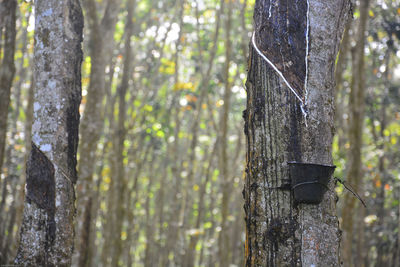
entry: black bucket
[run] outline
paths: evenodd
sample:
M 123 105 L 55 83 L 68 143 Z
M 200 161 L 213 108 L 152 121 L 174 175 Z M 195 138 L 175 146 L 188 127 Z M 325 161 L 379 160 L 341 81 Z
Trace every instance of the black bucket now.
M 288 162 L 291 180 L 291 184 L 294 195 L 295 200 L 297 203 L 318 204 L 323 200 L 323 196 L 328 189 L 328 184 L 336 166 L 307 163 Z

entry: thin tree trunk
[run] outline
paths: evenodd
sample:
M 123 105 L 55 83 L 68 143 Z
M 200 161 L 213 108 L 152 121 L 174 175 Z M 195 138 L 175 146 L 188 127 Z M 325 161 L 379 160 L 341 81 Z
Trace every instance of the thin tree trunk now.
M 232 237 L 232 256 L 231 263 L 235 264 L 239 266 L 244 266 L 244 258 L 243 241 L 242 237 L 245 226 L 243 218 L 245 217 L 244 210 L 242 209 L 243 205 L 243 200 L 240 198 L 234 198 L 232 202 L 233 202 L 233 211 L 235 214 L 233 215 L 235 219 L 232 226 L 228 228 Z M 234 156 L 232 157 L 230 166 L 239 166 L 243 164 L 242 157 L 244 153 L 243 145 L 244 145 L 242 136 L 243 132 L 242 124 L 237 130 L 238 138 Z M 232 182 L 232 184 L 238 184 L 231 188 L 234 193 L 240 195 L 242 189 L 244 185 L 241 178 L 239 181 L 235 180 L 243 174 L 243 170 L 239 168 L 239 171 L 236 171 L 236 177 Z
M 378 220 L 378 224 L 381 229 L 385 229 L 386 225 L 385 218 L 386 214 L 385 203 L 385 187 L 384 185 L 388 183 L 387 160 L 388 156 L 385 147 L 385 143 L 381 140 L 385 140 L 385 135 L 384 133 L 387 128 L 388 124 L 387 108 L 389 101 L 388 93 L 388 89 L 390 86 L 390 81 L 389 76 L 391 72 L 390 60 L 393 50 L 389 48 L 385 54 L 384 62 L 386 67 L 386 69 L 383 75 L 383 78 L 385 89 L 381 97 L 382 101 L 380 107 L 380 118 L 379 122 L 380 127 L 379 132 L 380 135 L 378 139 L 375 133 L 374 138 L 375 144 L 378 150 L 383 154 L 379 155 L 378 168 L 379 172 L 379 176 L 381 183 L 377 196 L 378 208 L 377 214 Z M 377 266 L 387 266 L 389 257 L 387 252 L 387 246 L 385 246 L 386 240 L 384 240 L 388 238 L 385 234 L 382 236 L 378 236 L 377 249 Z
M 365 267 L 365 257 L 366 253 L 365 252 L 366 248 L 365 235 L 365 226 L 364 219 L 366 215 L 366 209 L 360 207 L 357 212 L 358 216 L 358 220 L 357 225 L 358 229 L 357 236 L 357 254 L 356 252 L 357 258 L 357 267 Z M 358 192 L 362 195 L 363 191 L 361 187 Z
M 152 169 L 150 170 L 149 181 L 147 185 L 146 199 L 144 207 L 145 211 L 145 215 L 146 219 L 144 229 L 145 227 L 146 246 L 145 250 L 144 265 L 146 267 L 150 267 L 155 266 L 156 261 L 155 257 L 154 236 L 154 227 L 153 222 L 157 220 L 155 220 L 155 214 L 152 218 L 150 208 L 151 210 L 151 195 L 154 177 L 158 177 L 156 174 L 160 173 L 161 165 L 163 163 L 160 163 L 160 167 L 155 168 L 154 163 Z M 151 162 L 155 163 L 156 159 L 155 159 L 154 154 Z
M 385 158 L 385 154 L 383 146 L 379 145 L 378 146 L 383 153 L 379 158 L 378 166 L 379 174 L 379 178 L 381 182 L 381 186 L 378 189 L 376 200 L 377 198 L 377 212 L 378 224 L 380 229 L 385 229 L 385 212 L 386 214 L 385 205 L 385 191 L 384 186 L 386 182 Z M 377 255 L 376 266 L 387 266 L 387 258 L 385 254 L 385 244 L 384 246 L 385 241 L 382 236 L 377 236 L 377 241 L 376 245 L 377 249 Z M 384 137 L 383 132 L 385 128 L 385 118 L 382 118 L 381 125 L 380 136 L 381 134 L 380 138 L 382 141 Z M 382 104 L 382 113 L 384 113 L 386 108 Z
M 356 45 L 353 51 L 352 77 L 349 103 L 350 109 L 350 116 L 348 133 L 350 146 L 348 158 L 348 163 L 346 167 L 346 180 L 356 188 L 362 185 L 362 165 L 361 158 L 362 136 L 364 122 L 365 92 L 364 65 L 364 58 L 365 34 L 368 18 L 368 14 L 369 0 L 360 1 L 360 16 L 357 34 Z M 352 266 L 352 258 L 353 252 L 352 248 L 353 234 L 353 223 L 354 209 L 356 205 L 356 199 L 350 194 L 346 194 L 344 197 L 342 217 L 343 239 L 342 254 L 343 256 L 342 261 L 348 266 Z
M 333 180 L 328 184 L 330 190 L 326 192 L 321 203 L 316 205 L 306 204 L 295 204 L 290 188 L 289 171 L 287 162 L 293 161 L 328 165 L 332 164 L 332 145 L 334 118 L 334 64 L 340 41 L 348 15 L 350 4 L 348 0 L 323 1 L 319 0 L 278 2 L 266 0 L 256 2 L 254 17 L 255 23 L 255 42 L 260 52 L 256 51 L 253 44 L 250 50 L 248 79 L 246 84 L 247 90 L 247 109 L 244 113 L 247 142 L 247 157 L 246 178 L 244 192 L 246 219 L 245 266 L 339 266 L 339 232 L 336 214 L 334 187 Z M 307 105 L 307 125 L 298 99 L 266 61 L 259 53 L 263 54 L 275 62 L 298 93 L 303 93 L 302 99 Z M 308 95 L 303 91 L 304 82 L 307 87 Z M 307 39 L 309 46 L 307 57 Z
M 9 209 L 12 213 L 8 228 L 9 238 L 10 240 L 4 244 L 4 249 L 13 253 L 12 258 L 14 258 L 16 251 L 19 231 L 13 231 L 14 224 L 20 226 L 21 219 L 21 215 L 23 211 L 23 198 L 26 168 L 25 167 L 27 156 L 30 152 L 31 140 L 31 131 L 25 132 L 24 136 L 25 140 L 25 155 L 20 158 L 14 148 L 14 144 L 19 141 L 17 139 L 18 127 L 17 122 L 19 118 L 22 101 L 21 96 L 23 83 L 26 82 L 26 78 L 28 71 L 28 67 L 24 67 L 24 62 L 26 63 L 25 59 L 28 57 L 31 64 L 32 61 L 30 56 L 27 52 L 28 42 L 28 27 L 25 27 L 19 42 L 23 45 L 20 51 L 23 56 L 20 59 L 18 63 L 18 82 L 16 82 L 14 86 L 15 94 L 15 106 L 14 110 L 15 114 L 12 120 L 11 128 L 12 130 L 10 146 L 7 153 L 11 155 L 8 160 L 11 164 L 8 168 L 10 175 L 16 176 L 13 180 L 13 201 L 11 206 Z M 25 111 L 26 118 L 25 122 L 31 126 L 32 122 L 33 105 L 32 108 Z M 33 104 L 33 84 L 32 81 L 28 91 L 28 106 Z M 25 21 L 28 22 L 33 13 L 29 11 L 25 15 Z M 17 168 L 22 161 L 24 166 L 21 171 Z M 5 257 L 11 258 L 11 255 L 5 255 Z M 19 186 L 22 189 L 18 189 Z
M 118 266 L 118 262 L 122 252 L 122 244 L 121 235 L 125 214 L 125 208 L 127 181 L 125 176 L 124 155 L 124 143 L 126 135 L 125 121 L 126 115 L 126 102 L 125 97 L 127 92 L 132 71 L 132 59 L 131 38 L 133 34 L 133 17 L 136 0 L 129 0 L 127 3 L 127 9 L 128 11 L 125 24 L 125 38 L 123 70 L 122 82 L 118 88 L 119 109 L 118 114 L 118 125 L 116 135 L 117 142 L 116 145 L 116 180 L 115 178 L 116 185 L 114 194 L 117 199 L 115 209 L 116 213 L 112 215 L 116 218 L 115 230 L 113 246 L 114 250 L 112 257 L 112 266 Z
M 112 213 L 111 215 L 108 211 L 112 210 L 113 193 L 111 192 L 113 189 L 113 180 L 110 180 L 109 186 L 107 192 L 104 197 L 104 201 L 108 204 L 106 204 L 108 210 L 102 214 L 102 220 L 106 221 L 102 227 L 102 230 L 104 234 L 103 240 L 103 244 L 101 252 L 101 259 L 100 261 L 103 266 L 108 266 L 112 250 L 112 240 L 114 232 L 113 229 L 114 218 L 111 218 Z M 115 156 L 114 153 L 115 151 L 112 146 L 115 137 L 113 129 L 116 129 L 115 122 L 115 108 L 117 97 L 117 93 L 110 96 L 110 107 L 108 115 L 109 125 L 109 130 L 105 144 L 111 147 L 107 154 L 110 173 L 116 173 L 115 168 L 114 160 Z
M 199 88 L 201 91 L 199 98 L 196 105 L 193 122 L 191 126 L 192 134 L 192 138 L 190 148 L 188 171 L 189 172 L 186 185 L 186 188 L 184 192 L 183 204 L 184 204 L 183 208 L 184 212 L 181 217 L 185 218 L 190 217 L 192 213 L 190 211 L 193 202 L 191 196 L 192 192 L 190 192 L 193 187 L 194 176 L 197 170 L 196 162 L 196 153 L 195 149 L 198 143 L 199 127 L 201 116 L 202 116 L 203 104 L 207 97 L 209 82 L 211 73 L 214 66 L 214 61 L 217 49 L 217 45 L 220 32 L 221 20 L 221 15 L 224 10 L 224 3 L 222 0 L 220 8 L 216 13 L 216 21 L 215 32 L 213 38 L 213 45 L 210 51 L 211 56 L 210 57 L 207 65 L 200 65 L 201 72 L 202 76 Z M 182 261 L 185 266 L 194 266 L 194 260 L 195 244 L 198 238 L 191 236 L 188 245 L 185 245 L 185 252 L 182 257 Z M 200 43 L 201 39 L 199 32 L 197 29 L 197 34 L 198 42 Z M 199 44 L 199 55 L 202 55 L 201 45 Z M 188 218 L 184 220 L 184 226 L 187 224 Z M 212 113 L 209 114 L 212 118 Z M 203 59 L 200 60 L 202 63 Z
M 79 150 L 80 158 L 79 163 L 78 202 L 81 204 L 78 207 L 78 221 L 76 229 L 78 234 L 76 242 L 78 266 L 83 267 L 88 266 L 89 259 L 88 257 L 90 248 L 89 243 L 91 230 L 93 223 L 91 212 L 91 204 L 93 196 L 92 184 L 96 155 L 97 146 L 104 123 L 103 99 L 106 90 L 105 71 L 109 56 L 111 57 L 114 43 L 113 40 L 119 5 L 119 1 L 107 1 L 104 14 L 100 22 L 97 14 L 96 3 L 92 0 L 84 1 L 90 32 L 90 38 L 89 42 L 91 63 L 90 79 L 84 113 L 81 125 L 81 144 Z
M 11 88 L 15 72 L 14 57 L 16 33 L 16 12 L 17 0 L 5 0 L 0 3 L 0 10 L 5 11 L 1 16 L 0 33 L 0 40 L 2 39 L 3 33 L 3 27 L 4 29 L 4 46 L 0 51 L 3 55 L 3 59 L 1 63 L 0 74 L 0 174 L 1 176 L 5 150 L 7 127 L 8 110 L 10 102 L 10 96 Z
M 25 72 L 23 68 L 23 60 L 20 60 L 19 76 L 20 80 L 14 87 L 13 99 L 15 100 L 13 111 L 10 115 L 11 121 L 9 128 L 11 135 L 9 139 L 9 145 L 6 151 L 7 159 L 6 157 L 7 177 L 5 180 L 10 180 L 10 192 L 3 189 L 4 193 L 2 196 L 2 201 L 0 205 L 0 215 L 8 215 L 3 212 L 5 199 L 9 193 L 14 196 L 17 196 L 17 188 L 20 174 L 18 168 L 18 162 L 22 162 L 22 158 L 18 152 L 14 148 L 17 143 L 18 135 L 17 123 L 20 114 L 21 100 L 21 86 L 23 77 Z M 4 264 L 8 262 L 9 254 L 11 252 L 13 241 L 12 237 L 14 236 L 13 231 L 13 227 L 15 223 L 16 215 L 16 207 L 17 199 L 14 197 L 11 204 L 8 208 L 9 220 L 7 220 L 7 216 L 2 218 L 0 225 L 0 247 L 1 248 L 0 264 Z M 26 44 L 26 30 L 22 39 L 22 43 Z M 21 52 L 23 55 L 26 49 L 23 48 Z M 7 226 L 7 233 L 4 231 Z
M 108 127 L 104 142 L 105 144 L 104 152 L 108 152 L 106 154 L 108 163 L 111 173 L 115 173 L 114 154 L 115 150 L 111 148 L 112 146 L 114 135 L 114 129 L 116 128 L 115 121 L 115 117 L 114 113 L 117 100 L 117 92 L 113 95 L 110 89 L 107 94 L 106 105 L 107 109 Z M 109 219 L 109 212 L 102 212 L 101 216 L 101 220 L 105 221 L 104 226 L 102 226 L 102 230 L 104 234 L 102 238 L 102 242 L 103 246 L 101 252 L 101 259 L 100 261 L 105 267 L 108 263 L 109 255 L 111 252 L 111 243 L 113 232 L 113 224 L 112 226 L 113 221 Z M 113 182 L 111 179 L 107 193 L 103 198 L 107 205 L 107 211 L 110 210 L 112 198 L 111 189 L 111 183 Z M 107 150 L 106 147 L 111 147 Z
M 131 207 L 136 207 L 136 204 L 139 198 L 139 187 L 138 183 L 139 177 L 146 162 L 148 162 L 148 158 L 150 155 L 151 144 L 147 144 L 142 153 L 138 153 L 135 155 L 143 155 L 143 158 L 136 159 L 137 161 L 137 167 L 135 168 L 135 172 L 133 176 L 133 184 L 129 191 L 129 195 L 134 195 L 133 200 L 129 200 L 130 203 L 132 203 Z M 133 262 L 134 262 L 134 258 L 131 254 L 131 249 L 137 245 L 133 237 L 136 231 L 135 227 L 130 227 L 127 231 L 127 238 L 126 242 L 127 246 L 127 260 L 128 266 L 132 266 Z M 139 221 L 135 213 L 135 208 L 128 215 L 128 220 L 130 224 L 138 224 L 137 222 Z M 141 144 L 144 138 L 140 140 Z
M 223 100 L 224 102 L 220 125 L 221 125 L 220 152 L 219 164 L 220 168 L 222 181 L 221 184 L 222 193 L 221 214 L 221 230 L 219 234 L 218 241 L 219 262 L 219 266 L 224 267 L 230 266 L 231 248 L 228 223 L 227 219 L 229 212 L 229 198 L 232 186 L 231 185 L 229 168 L 228 147 L 228 127 L 231 96 L 231 86 L 229 74 L 229 70 L 232 50 L 231 40 L 232 12 L 233 6 L 230 0 L 227 6 L 228 13 L 225 24 L 226 39 L 225 40 L 225 58 L 224 81 L 225 84 Z
M 198 211 L 195 225 L 195 229 L 200 229 L 201 224 L 203 221 L 205 205 L 206 187 L 211 177 L 211 171 L 212 165 L 214 158 L 217 153 L 218 145 L 218 140 L 213 144 L 211 152 L 209 156 L 207 167 L 204 174 L 205 178 L 200 187 L 198 195 L 199 200 L 198 203 Z M 190 240 L 187 251 L 185 261 L 185 266 L 195 266 L 195 251 L 197 243 L 199 239 L 199 235 L 191 235 Z M 203 163 L 206 159 L 207 154 L 204 155 Z
M 167 234 L 166 241 L 161 253 L 161 266 L 168 266 L 170 262 L 169 256 L 170 252 L 174 250 L 174 244 L 176 248 L 176 244 L 179 234 L 179 224 L 180 220 L 179 215 L 181 207 L 180 203 L 182 197 L 180 194 L 182 187 L 181 167 L 182 169 L 182 157 L 180 154 L 180 148 L 181 146 L 178 134 L 181 128 L 180 108 L 177 105 L 176 101 L 178 97 L 177 93 L 175 93 L 172 100 L 170 111 L 175 121 L 174 140 L 171 145 L 172 147 L 172 151 L 171 155 L 174 160 L 170 162 L 171 172 L 174 178 L 173 184 L 174 192 L 173 191 L 172 205 L 168 220 L 168 224 L 169 230 Z M 174 56 L 175 67 L 174 80 L 174 84 L 178 84 L 179 80 L 179 54 L 181 50 L 181 45 L 183 30 L 183 13 L 185 2 L 187 0 L 177 0 L 178 12 L 177 16 L 179 19 L 179 33 L 175 45 L 176 50 Z M 179 255 L 175 252 L 176 257 Z
M 82 53 L 81 47 L 83 24 L 83 18 L 79 1 L 58 1 L 52 0 L 48 1 L 38 0 L 35 4 L 35 61 L 34 78 L 35 82 L 34 107 L 34 118 L 32 144 L 32 148 L 27 165 L 26 197 L 25 201 L 24 216 L 21 229 L 21 239 L 15 263 L 19 265 L 46 266 L 70 266 L 73 248 L 74 236 L 73 222 L 75 210 L 74 204 L 75 198 L 74 186 L 77 180 L 76 163 L 76 154 L 78 142 L 79 116 L 78 110 L 81 98 L 81 69 Z

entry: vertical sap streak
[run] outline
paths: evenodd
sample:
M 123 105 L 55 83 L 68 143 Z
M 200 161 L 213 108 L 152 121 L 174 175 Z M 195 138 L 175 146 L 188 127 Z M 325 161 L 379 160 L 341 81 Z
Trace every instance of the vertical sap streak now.
M 269 12 L 268 10 L 269 14 L 268 18 L 270 18 L 272 15 L 271 11 L 272 7 L 272 0 L 270 0 L 269 7 Z
M 301 109 L 304 116 L 306 128 L 308 126 L 307 123 L 308 112 L 307 108 L 308 100 L 308 91 L 307 87 L 308 81 L 308 65 L 309 45 L 309 11 L 310 7 L 309 0 L 307 0 L 306 22 L 306 46 L 305 65 L 305 72 L 304 89 L 305 93 L 304 94 L 304 101 L 301 106 Z
M 306 21 L 307 25 L 306 26 L 306 46 L 305 65 L 305 72 L 306 70 L 305 76 L 304 87 L 305 93 L 305 97 L 304 104 L 307 105 L 308 97 L 307 82 L 308 84 L 308 64 L 309 46 L 309 11 L 310 7 L 309 0 L 307 0 L 307 4 Z

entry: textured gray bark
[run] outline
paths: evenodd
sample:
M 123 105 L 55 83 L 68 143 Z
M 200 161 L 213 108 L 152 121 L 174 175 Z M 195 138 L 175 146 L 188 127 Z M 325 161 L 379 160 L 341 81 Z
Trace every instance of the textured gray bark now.
M 289 177 L 288 162 L 292 161 L 322 164 L 332 164 L 331 148 L 334 131 L 334 103 L 333 99 L 334 79 L 334 64 L 344 26 L 348 16 L 350 2 L 346 0 L 323 1 L 319 0 L 278 2 L 280 1 L 258 0 L 254 11 L 256 42 L 265 55 L 274 60 L 292 85 L 300 92 L 306 75 L 304 62 L 306 43 L 305 37 L 306 25 L 307 3 L 309 3 L 309 20 L 308 91 L 308 117 L 306 126 L 299 101 L 278 76 L 276 71 L 251 47 L 250 51 L 248 80 L 246 84 L 247 90 L 247 109 L 244 113 L 245 125 L 245 132 L 247 136 L 247 159 L 246 178 L 244 191 L 246 219 L 246 237 L 245 254 L 246 266 L 339 266 L 339 246 L 340 236 L 336 214 L 335 195 L 331 189 L 326 193 L 321 204 L 316 205 L 302 204 L 295 204 L 290 190 L 286 190 Z M 332 190 L 335 184 L 331 182 L 329 186 Z
M 26 194 L 23 220 L 21 230 L 21 239 L 15 263 L 20 265 L 37 266 L 70 266 L 74 234 L 73 223 L 75 211 L 74 203 L 75 199 L 74 185 L 77 179 L 76 166 L 76 154 L 78 142 L 79 112 L 78 110 L 81 98 L 81 67 L 82 55 L 81 44 L 82 40 L 83 18 L 80 5 L 78 0 L 49 1 L 39 0 L 35 2 L 35 52 L 34 79 L 35 83 L 33 124 L 32 129 L 32 149 L 27 164 Z

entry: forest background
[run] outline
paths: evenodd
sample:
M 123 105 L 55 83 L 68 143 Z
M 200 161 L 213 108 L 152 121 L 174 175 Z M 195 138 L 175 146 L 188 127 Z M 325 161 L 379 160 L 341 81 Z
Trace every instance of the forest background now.
M 181 266 L 244 266 L 244 216 L 242 195 L 246 147 L 243 129 L 242 112 L 245 108 L 248 45 L 253 30 L 252 23 L 254 0 L 160 0 L 86 0 L 81 3 L 85 17 L 83 50 L 81 119 L 78 163 L 76 235 L 74 264 L 94 266 L 107 265 L 117 262 L 124 266 L 165 266 L 169 264 Z M 336 175 L 349 181 L 366 202 L 366 210 L 338 185 L 338 215 L 346 235 L 343 246 L 347 248 L 346 261 L 368 266 L 397 266 L 400 261 L 400 108 L 400 1 L 372 0 L 362 9 L 357 1 L 353 6 L 353 18 L 349 22 L 342 41 L 336 69 L 336 134 L 333 146 Z M 1 41 L 0 46 L 1 76 L 6 77 L 6 67 L 15 65 L 15 75 L 8 81 L 2 78 L 0 105 L 0 153 L 1 182 L 0 187 L 0 264 L 12 263 L 17 249 L 23 208 L 26 161 L 30 149 L 33 106 L 32 68 L 33 64 L 34 4 L 30 1 L 18 1 L 14 27 L 9 28 L 3 20 L 10 10 L 0 10 Z M 15 36 L 15 53 L 12 58 L 7 51 L 9 36 Z M 365 19 L 365 35 L 357 36 L 361 18 Z M 361 168 L 352 169 L 357 152 L 361 157 Z M 222 235 L 229 237 L 229 247 L 224 246 L 220 240 Z M 358 123 L 350 122 L 351 114 L 360 114 Z M 361 143 L 354 139 L 354 131 L 361 131 Z M 8 86 L 11 90 L 9 104 L 5 93 Z

